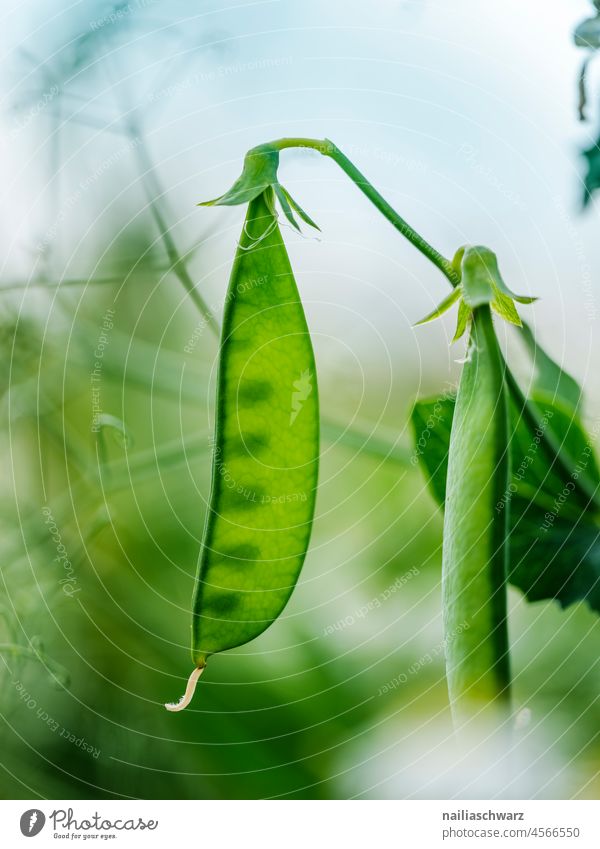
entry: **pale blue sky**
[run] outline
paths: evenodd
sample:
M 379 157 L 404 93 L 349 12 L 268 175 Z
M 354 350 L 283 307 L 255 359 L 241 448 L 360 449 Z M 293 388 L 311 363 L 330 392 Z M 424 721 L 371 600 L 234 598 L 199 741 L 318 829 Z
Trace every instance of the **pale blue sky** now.
M 591 75 L 591 123 L 583 127 L 576 120 L 576 79 L 582 55 L 572 44 L 572 28 L 591 11 L 587 0 L 506 0 L 481 4 L 473 0 L 352 3 L 286 0 L 188 4 L 136 0 L 123 6 L 119 22 L 110 21 L 110 4 L 29 2 L 3 6 L 2 226 L 7 236 L 4 275 L 29 274 L 32 246 L 44 237 L 60 246 L 67 274 L 82 266 L 106 226 L 102 213 L 128 166 L 124 142 L 81 126 L 70 130 L 62 142 L 59 213 L 53 212 L 58 184 L 47 179 L 52 144 L 47 105 L 18 118 L 10 109 L 16 99 L 33 90 L 45 95 L 35 61 L 51 57 L 50 68 L 74 51 L 72 39 L 85 32 L 99 44 L 69 84 L 103 120 L 112 114 L 114 91 L 130 78 L 133 99 L 148 123 L 153 154 L 160 166 L 183 245 L 197 237 L 206 225 L 220 228 L 201 260 L 206 289 L 215 301 L 224 294 L 227 266 L 241 221 L 240 210 L 196 210 L 195 202 L 222 192 L 237 174 L 246 148 L 280 135 L 329 136 L 345 151 L 409 221 L 447 255 L 464 242 L 487 244 L 497 252 L 507 283 L 516 291 L 540 295 L 541 302 L 526 310 L 549 348 L 584 380 L 600 354 L 596 329 L 600 316 L 600 211 L 579 215 L 581 161 L 577 151 L 600 131 L 600 62 Z M 312 326 L 328 359 L 347 375 L 350 368 L 377 374 L 399 359 L 425 385 L 436 362 L 443 372 L 461 352 L 447 349 L 453 319 L 415 332 L 410 326 L 447 293 L 444 279 L 388 226 L 330 163 L 305 153 L 289 153 L 282 162 L 282 180 L 323 228 L 320 240 L 299 238 L 288 230 L 286 236 Z M 69 202 L 82 180 L 105 162 L 111 177 L 88 185 L 83 197 Z M 109 61 L 111 77 L 99 69 Z

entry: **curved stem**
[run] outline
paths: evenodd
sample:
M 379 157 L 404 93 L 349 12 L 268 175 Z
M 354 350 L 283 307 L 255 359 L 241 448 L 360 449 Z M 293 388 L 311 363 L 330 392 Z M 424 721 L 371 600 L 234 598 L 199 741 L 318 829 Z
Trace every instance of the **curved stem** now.
M 450 261 L 432 246 L 398 214 L 366 178 L 334 143 L 327 139 L 320 140 L 300 137 L 294 138 L 284 138 L 268 143 L 279 151 L 290 148 L 309 148 L 333 159 L 336 163 L 358 187 L 391 224 L 444 274 L 452 286 L 456 287 L 460 281 L 460 277 Z
M 314 150 L 333 159 L 399 232 L 403 235 L 446 276 L 452 287 L 456 287 L 460 282 L 460 275 L 451 262 L 434 248 L 401 217 L 334 143 L 327 139 L 320 140 L 302 137 L 290 137 L 273 141 L 268 144 L 279 151 L 291 148 L 306 148 Z M 542 442 L 547 457 L 558 470 L 570 478 L 574 464 L 568 453 L 551 434 L 544 431 Z M 507 387 L 514 400 L 518 403 L 527 422 L 535 429 L 539 426 L 535 405 L 524 396 L 508 367 L 504 362 Z M 594 484 L 584 476 L 579 476 L 579 484 L 589 500 L 596 508 L 600 509 L 600 497 Z

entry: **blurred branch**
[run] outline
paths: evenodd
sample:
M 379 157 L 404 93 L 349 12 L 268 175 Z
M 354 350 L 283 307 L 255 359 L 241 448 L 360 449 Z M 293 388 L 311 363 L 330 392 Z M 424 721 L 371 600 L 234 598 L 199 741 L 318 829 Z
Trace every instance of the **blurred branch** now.
M 57 283 L 50 283 L 41 279 L 34 279 L 26 282 L 20 281 L 13 282 L 0 286 L 0 293 L 11 291 L 26 291 L 29 289 L 45 289 L 49 291 L 57 291 L 65 287 L 74 287 L 92 285 L 113 285 L 122 282 L 122 278 L 113 276 L 102 278 L 68 278 L 61 280 Z
M 411 453 L 407 447 L 400 444 L 396 438 L 386 438 L 374 432 L 354 426 L 350 427 L 323 416 L 321 423 L 321 435 L 329 442 L 334 445 L 341 445 L 377 459 L 388 460 L 404 465 L 409 463 Z
M 578 115 L 580 121 L 586 121 L 587 92 L 586 77 L 589 62 L 589 58 L 586 58 L 583 62 L 580 71 L 578 82 Z
M 161 200 L 165 194 L 150 156 L 143 136 L 139 127 L 133 123 L 128 126 L 127 134 L 132 142 L 134 155 L 137 159 L 141 178 L 144 184 L 150 208 L 170 262 L 173 273 L 177 276 L 189 295 L 192 301 L 202 314 L 213 332 L 219 335 L 219 325 L 208 305 L 197 289 L 187 267 L 186 261 L 180 254 L 167 224 L 161 208 Z
M 61 665 L 54 661 L 46 655 L 40 642 L 33 638 L 29 646 L 12 643 L 0 643 L 0 655 L 7 654 L 16 657 L 20 657 L 40 662 L 56 683 L 60 685 L 68 686 L 70 676 L 66 669 Z

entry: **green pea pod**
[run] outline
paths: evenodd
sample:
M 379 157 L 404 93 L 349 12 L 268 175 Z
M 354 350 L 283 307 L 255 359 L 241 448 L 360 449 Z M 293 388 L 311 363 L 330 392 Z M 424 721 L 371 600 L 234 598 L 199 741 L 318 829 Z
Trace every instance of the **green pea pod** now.
M 196 682 L 210 655 L 242 645 L 261 634 L 282 612 L 296 584 L 309 543 L 315 505 L 319 447 L 319 414 L 314 355 L 304 313 L 274 210 L 273 188 L 268 187 L 250 202 L 227 293 L 220 353 L 216 425 L 211 493 L 193 602 L 192 656 L 195 666 L 184 698 L 167 709 L 180 710 L 189 702 Z
M 505 494 L 509 483 L 508 418 L 503 361 L 496 338 L 489 305 L 474 308 L 468 355 L 461 375 L 450 439 L 444 523 L 443 558 L 443 595 L 448 687 L 453 714 L 457 726 L 472 713 L 474 705 L 497 704 L 508 697 L 509 675 L 506 599 L 506 584 L 508 549 L 508 510 L 497 512 L 495 508 Z

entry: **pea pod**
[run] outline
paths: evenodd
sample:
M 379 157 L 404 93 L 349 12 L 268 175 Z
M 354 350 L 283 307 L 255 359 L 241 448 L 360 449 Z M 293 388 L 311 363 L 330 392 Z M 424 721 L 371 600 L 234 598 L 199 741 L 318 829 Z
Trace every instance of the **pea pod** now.
M 297 582 L 310 539 L 317 484 L 319 441 L 319 414 L 314 355 L 301 301 L 278 225 L 272 186 L 268 186 L 251 200 L 229 283 L 221 339 L 211 493 L 193 602 L 192 655 L 195 668 L 182 701 L 166 708 L 179 711 L 189 702 L 197 679 L 211 654 L 241 646 L 259 635 L 281 614 Z
M 508 697 L 509 675 L 506 599 L 506 583 L 508 552 L 508 510 L 499 512 L 494 509 L 508 489 L 510 469 L 508 446 L 508 417 L 503 361 L 496 338 L 489 304 L 484 304 L 473 309 L 468 354 L 461 376 L 450 438 L 444 524 L 442 581 L 448 688 L 455 721 L 460 724 L 473 702 L 497 704 Z

